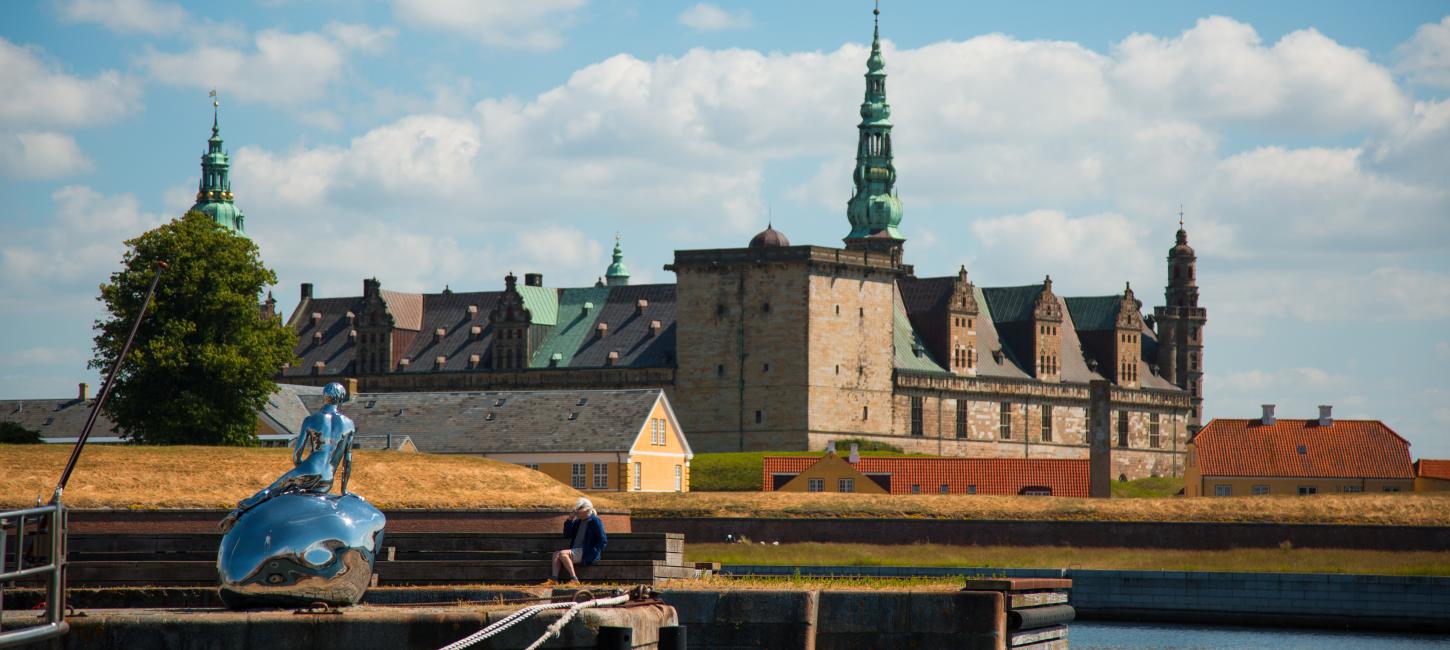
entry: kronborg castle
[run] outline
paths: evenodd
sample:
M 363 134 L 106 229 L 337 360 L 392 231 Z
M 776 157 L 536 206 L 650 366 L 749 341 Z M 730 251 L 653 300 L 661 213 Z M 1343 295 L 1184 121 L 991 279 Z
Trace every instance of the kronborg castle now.
M 362 391 L 381 392 L 660 387 L 666 390 L 696 451 L 821 449 L 838 437 L 880 440 L 912 451 L 949 456 L 1086 458 L 1089 381 L 1111 381 L 1112 474 L 1129 478 L 1182 474 L 1185 445 L 1201 418 L 1205 309 L 1198 305 L 1194 251 L 1181 227 L 1167 257 L 1165 302 L 1146 317 L 1132 288 L 1105 287 L 1104 296 L 1068 297 L 1055 294 L 1050 276 L 1037 285 L 981 288 L 970 281 L 966 268 L 946 277 L 918 277 L 907 260 L 894 163 L 885 69 L 878 36 L 868 61 L 844 248 L 794 244 L 770 227 L 741 247 L 675 251 L 673 284 L 631 285 L 619 243 L 606 274 L 595 287 L 549 288 L 541 274 L 508 275 L 494 291 L 390 292 L 379 279 L 363 279 L 361 296 L 321 297 L 303 283 L 300 302 L 286 323 L 297 333 L 299 364 L 282 369 L 279 381 L 321 384 L 342 377 L 356 378 Z M 220 137 L 214 132 L 197 207 L 240 231 L 242 215 L 233 205 Z

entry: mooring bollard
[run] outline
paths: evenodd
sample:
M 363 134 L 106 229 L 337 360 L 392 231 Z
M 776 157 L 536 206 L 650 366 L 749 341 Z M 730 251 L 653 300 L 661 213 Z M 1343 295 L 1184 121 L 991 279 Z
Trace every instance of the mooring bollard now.
M 601 650 L 631 650 L 633 646 L 633 627 L 603 626 L 599 628 L 597 648 Z
M 687 631 L 686 626 L 680 625 L 675 626 L 661 626 L 658 631 L 659 637 L 658 646 L 658 650 L 686 650 L 687 646 Z

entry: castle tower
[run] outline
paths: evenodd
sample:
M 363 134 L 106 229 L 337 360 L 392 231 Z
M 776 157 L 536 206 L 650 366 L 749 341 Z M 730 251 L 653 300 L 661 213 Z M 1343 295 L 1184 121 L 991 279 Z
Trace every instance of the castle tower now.
M 612 255 L 612 263 L 607 269 L 605 276 L 605 286 L 628 286 L 631 275 L 623 262 L 623 256 L 619 236 L 616 234 L 614 247 Z
M 1141 334 L 1144 323 L 1140 312 L 1141 306 L 1136 299 L 1129 283 L 1121 297 L 1114 328 L 1113 354 L 1116 364 L 1112 376 L 1118 386 L 1135 389 L 1141 387 L 1141 378 L 1138 373 L 1141 356 Z
M 896 173 L 893 162 L 891 135 L 890 106 L 886 98 L 884 64 L 879 41 L 879 8 L 872 12 L 878 17 L 867 67 L 865 97 L 860 109 L 862 120 L 858 126 L 858 145 L 853 175 L 854 191 L 848 203 L 848 218 L 852 230 L 844 239 L 847 249 L 886 252 L 899 259 L 904 238 L 898 229 L 902 216 L 902 205 L 894 191 Z
M 1050 276 L 1046 276 L 1040 292 L 1033 307 L 1032 320 L 1031 355 L 1035 362 L 1033 376 L 1042 382 L 1061 382 L 1061 326 L 1064 319 L 1062 306 L 1052 289 L 1052 282 Z
M 1189 421 L 1194 429 L 1202 425 L 1203 327 L 1206 321 L 1206 310 L 1198 305 L 1199 294 L 1196 282 L 1196 255 L 1189 243 L 1180 215 L 1180 227 L 1176 234 L 1176 242 L 1167 255 L 1168 283 L 1165 289 L 1165 306 L 1155 307 L 1154 314 L 1157 325 L 1158 361 L 1161 376 L 1191 394 L 1192 406 Z
M 535 342 L 531 336 L 532 313 L 526 308 L 522 295 L 518 292 L 516 276 L 511 272 L 505 276 L 505 287 L 490 315 L 490 320 L 494 328 L 492 351 L 492 368 L 497 369 L 524 369 L 529 368 Z M 616 246 L 616 260 L 619 254 Z
M 219 133 L 219 102 L 216 98 L 216 92 L 212 91 L 214 111 L 214 120 L 211 136 L 208 140 L 208 152 L 202 156 L 202 171 L 195 203 L 188 211 L 197 211 L 207 214 L 217 222 L 240 235 L 245 236 L 243 212 L 234 204 L 229 179 L 229 155 L 224 151 L 223 141 Z

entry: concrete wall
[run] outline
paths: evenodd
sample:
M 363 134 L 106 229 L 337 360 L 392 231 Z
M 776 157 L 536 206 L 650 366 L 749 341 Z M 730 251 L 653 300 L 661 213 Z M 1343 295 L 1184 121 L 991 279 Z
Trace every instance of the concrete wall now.
M 964 545 L 997 545 L 1201 549 L 1274 548 L 1287 541 L 1296 547 L 1401 550 L 1443 550 L 1450 547 L 1450 527 L 1382 526 L 1241 523 L 1107 522 L 882 519 L 684 518 L 633 518 L 632 525 L 635 532 L 675 532 L 685 534 L 689 543 L 723 542 L 727 535 L 744 536 L 756 541 L 805 542 L 843 542 L 889 544 L 934 543 Z M 919 495 L 924 499 L 949 497 Z
M 819 566 L 809 567 L 725 565 L 720 572 L 729 575 L 815 575 L 893 577 L 926 576 L 1004 576 L 1018 578 L 1070 578 L 1073 582 L 1070 604 L 1077 610 L 1079 619 L 1106 619 L 1243 624 L 1299 625 L 1334 628 L 1399 629 L 1424 632 L 1450 630 L 1450 577 L 1264 573 L 1235 573 L 1061 569 L 983 569 L 961 568 Z

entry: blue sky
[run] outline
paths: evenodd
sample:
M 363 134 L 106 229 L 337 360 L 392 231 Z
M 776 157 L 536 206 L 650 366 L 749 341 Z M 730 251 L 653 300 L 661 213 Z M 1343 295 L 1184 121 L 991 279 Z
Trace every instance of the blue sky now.
M 218 88 L 235 193 L 267 263 L 279 272 L 278 299 L 290 311 L 300 282 L 314 282 L 320 295 L 356 295 L 365 276 L 400 290 L 497 289 L 505 272 L 541 271 L 551 286 L 582 286 L 602 274 L 615 231 L 638 281 L 671 282 L 663 267 L 675 249 L 741 245 L 770 218 L 797 243 L 836 245 L 847 230 L 844 212 L 870 25 L 869 2 L 648 3 L 599 0 L 185 3 L 156 0 L 65 0 L 0 6 L 0 398 L 62 396 L 86 380 L 96 289 L 121 259 L 121 241 L 180 214 L 190 203 L 211 118 L 207 89 Z M 1261 402 L 1277 403 L 1281 417 L 1313 417 L 1317 403 L 1335 404 L 1337 416 L 1381 418 L 1413 442 L 1416 456 L 1450 456 L 1450 108 L 1450 9 L 1438 2 L 979 3 L 887 2 L 882 16 L 908 257 L 922 275 L 943 275 L 964 264 L 979 285 L 1026 284 L 1049 274 L 1065 295 L 1110 295 L 1129 282 L 1148 307 L 1161 302 L 1166 254 L 1182 203 L 1208 309 L 1206 408 L 1209 417 L 1255 417 Z

